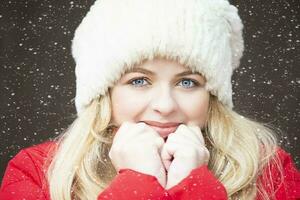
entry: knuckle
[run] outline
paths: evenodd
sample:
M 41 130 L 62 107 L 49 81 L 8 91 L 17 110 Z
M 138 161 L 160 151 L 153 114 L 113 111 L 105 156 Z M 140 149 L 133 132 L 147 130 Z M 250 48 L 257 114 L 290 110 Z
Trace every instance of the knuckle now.
M 209 150 L 205 147 L 203 145 L 200 149 L 200 157 L 204 157 L 205 159 L 209 159 L 210 155 L 210 154 Z
M 150 134 L 139 134 L 137 138 L 136 139 L 136 143 L 138 144 L 147 145 L 147 143 L 154 141 L 154 137 Z
M 176 134 L 175 133 L 171 133 L 168 135 L 168 139 L 170 139 L 176 137 Z
M 111 151 L 109 151 L 108 156 L 111 160 L 112 159 L 112 155 Z
M 191 129 L 184 124 L 182 124 L 177 128 L 176 133 L 183 134 L 190 134 Z
M 155 137 L 154 142 L 156 145 L 161 146 L 164 144 L 164 139 L 161 137 Z
M 125 149 L 123 144 L 121 147 L 121 145 L 119 146 L 117 146 L 113 148 L 109 151 L 111 151 L 111 154 L 112 156 L 117 155 L 122 155 L 127 154 L 125 153 L 129 150 L 130 146 L 130 144 L 128 147 L 127 145 Z
M 198 152 L 196 148 L 187 148 L 185 152 L 187 154 L 185 155 L 190 155 L 194 156 L 198 155 Z
M 109 152 L 109 154 L 108 154 L 110 159 L 113 159 L 115 154 L 114 150 L 112 148 Z
M 127 121 L 126 121 L 122 123 L 122 127 L 123 126 L 127 127 L 131 125 L 131 123 Z
M 126 121 L 122 123 L 119 129 L 119 131 L 123 131 L 125 128 L 125 130 L 131 127 L 131 123 Z
M 208 158 L 210 157 L 210 153 L 208 149 L 206 147 L 205 149 L 205 153 Z
M 178 151 L 177 146 L 174 145 L 169 143 L 166 143 L 163 148 L 165 149 L 163 150 L 167 153 L 171 153 L 176 151 L 177 149 Z
M 186 128 L 186 125 L 184 124 L 180 124 L 177 129 L 177 130 L 181 130 Z
M 138 129 L 142 129 L 141 130 L 146 128 L 146 124 L 144 122 L 140 122 L 136 124 L 136 126 Z
M 110 151 L 110 155 L 112 156 L 119 153 L 120 151 L 121 153 L 121 149 L 119 148 L 111 148 Z
M 172 134 L 173 135 L 169 134 L 167 140 L 167 144 L 168 144 L 172 143 L 176 141 L 176 137 Z

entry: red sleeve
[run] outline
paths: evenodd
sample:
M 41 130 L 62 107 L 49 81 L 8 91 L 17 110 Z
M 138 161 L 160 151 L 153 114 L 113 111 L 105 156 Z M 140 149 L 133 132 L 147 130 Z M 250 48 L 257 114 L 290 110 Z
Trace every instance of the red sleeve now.
M 267 191 L 270 196 L 271 197 L 282 200 L 293 200 L 300 199 L 300 173 L 295 166 L 290 155 L 282 149 L 278 148 L 278 152 L 279 161 L 281 161 L 283 167 L 282 171 L 283 179 L 280 178 L 281 176 L 280 172 L 277 166 L 273 162 L 267 166 L 264 172 L 264 175 L 260 177 L 259 181 L 261 182 L 263 186 Z M 271 195 L 271 191 L 275 191 L 275 197 Z M 263 199 L 258 195 L 257 200 Z
M 157 178 L 153 176 L 135 171 L 130 169 L 121 169 L 118 174 L 113 180 L 109 186 L 98 196 L 98 200 L 102 200 L 106 199 L 111 200 L 149 200 L 172 200 L 171 196 L 168 193 L 160 184 L 157 180 Z
M 38 166 L 32 159 L 30 154 L 25 151 L 27 150 L 21 150 L 14 158 L 10 160 L 7 166 L 2 182 L 0 190 L 0 200 L 17 200 L 21 199 L 32 200 L 40 199 L 38 200 L 44 200 L 48 199 L 43 189 L 43 183 L 42 185 L 41 175 L 39 171 Z
M 169 194 L 171 195 L 174 200 L 200 200 L 204 199 L 217 200 L 222 200 L 227 199 L 227 193 L 224 186 L 222 184 L 213 174 L 213 173 L 209 171 L 206 165 L 197 168 L 191 171 L 191 173 L 178 184 L 168 190 Z

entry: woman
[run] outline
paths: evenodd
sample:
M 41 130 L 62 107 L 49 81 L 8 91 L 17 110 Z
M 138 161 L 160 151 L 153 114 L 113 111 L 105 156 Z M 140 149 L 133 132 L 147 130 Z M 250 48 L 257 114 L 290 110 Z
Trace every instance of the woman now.
M 68 199 L 162 199 L 166 200 L 185 199 L 300 199 L 300 175 L 288 154 L 278 146 L 275 134 L 272 129 L 263 124 L 242 116 L 233 110 L 231 77 L 234 69 L 238 67 L 243 51 L 242 24 L 236 8 L 224 0 L 97 0 L 75 32 L 72 51 L 76 64 L 76 95 L 75 102 L 78 116 L 65 133 L 53 141 L 49 141 L 20 151 L 9 163 L 1 186 L 0 199 L 51 199 L 55 200 Z

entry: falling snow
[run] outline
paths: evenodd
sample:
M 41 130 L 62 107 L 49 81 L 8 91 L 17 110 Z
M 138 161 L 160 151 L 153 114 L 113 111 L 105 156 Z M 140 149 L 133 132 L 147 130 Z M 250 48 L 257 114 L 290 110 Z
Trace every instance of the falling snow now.
M 42 142 L 49 138 L 53 138 L 62 133 L 73 120 L 76 113 L 74 104 L 75 86 L 74 62 L 71 55 L 71 42 L 74 31 L 91 5 L 93 1 L 33 1 L 4 0 L 1 4 L 2 10 L 0 15 L 1 25 L 1 54 L 0 58 L 1 68 L 1 111 L 0 115 L 1 123 L 1 151 L 1 172 L 3 173 L 7 163 L 21 148 Z M 233 75 L 233 95 L 234 109 L 240 113 L 264 122 L 271 123 L 282 131 L 283 135 L 280 141 L 285 148 L 293 154 L 296 163 L 300 168 L 300 147 L 299 143 L 300 123 L 299 89 L 300 85 L 299 57 L 300 41 L 299 3 L 295 0 L 279 2 L 271 0 L 258 3 L 254 1 L 230 1 L 238 6 L 239 12 L 244 23 L 245 51 L 240 66 Z M 1 179 L 4 174 L 0 174 Z

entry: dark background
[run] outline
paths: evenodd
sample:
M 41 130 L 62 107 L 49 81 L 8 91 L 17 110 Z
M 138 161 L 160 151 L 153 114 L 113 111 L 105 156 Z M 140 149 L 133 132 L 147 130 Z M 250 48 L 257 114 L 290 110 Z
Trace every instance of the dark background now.
M 75 64 L 71 56 L 70 47 L 74 31 L 94 1 L 82 0 L 67 1 L 33 0 L 1 0 L 0 7 L 0 75 L 1 81 L 0 94 L 0 132 L 1 150 L 0 181 L 1 181 L 8 161 L 22 148 L 43 142 L 49 138 L 53 138 L 66 129 L 76 116 L 74 101 L 75 93 L 75 77 L 74 70 Z M 296 165 L 300 168 L 300 156 L 299 95 L 300 75 L 299 66 L 300 62 L 299 57 L 300 31 L 299 16 L 300 0 L 278 1 L 273 0 L 265 1 L 260 0 L 240 1 L 230 1 L 238 7 L 242 19 L 244 23 L 245 52 L 240 66 L 233 75 L 233 92 L 234 110 L 246 116 L 276 126 L 282 132 L 281 143 L 283 148 L 292 154 Z

